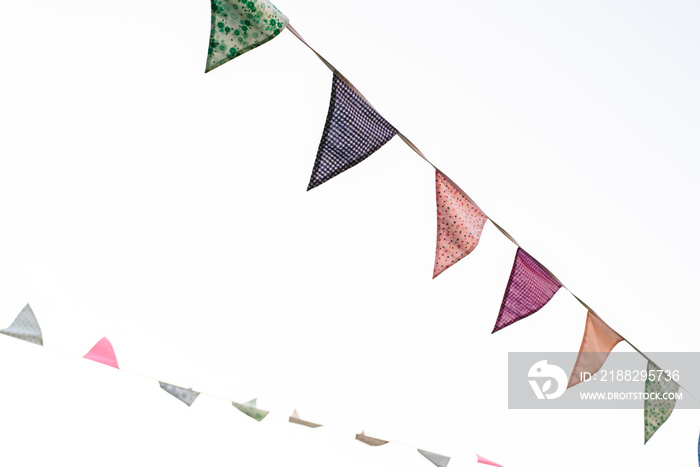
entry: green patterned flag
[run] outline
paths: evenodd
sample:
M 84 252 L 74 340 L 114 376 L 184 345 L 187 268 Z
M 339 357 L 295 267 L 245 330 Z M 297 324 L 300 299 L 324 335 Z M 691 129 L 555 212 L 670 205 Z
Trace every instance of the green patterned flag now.
M 262 421 L 268 414 L 269 412 L 256 407 L 257 403 L 257 398 L 256 398 L 243 404 L 232 402 L 232 405 L 245 414 L 254 419 L 258 421 Z
M 287 26 L 289 19 L 267 0 L 211 0 L 212 11 L 211 20 L 211 29 L 207 62 L 205 73 L 210 71 L 238 56 L 261 45 L 277 36 Z
M 672 378 L 670 373 L 664 372 L 652 362 L 648 360 L 647 369 L 647 378 L 645 384 L 644 418 L 645 432 L 645 445 L 670 416 L 675 406 L 676 398 L 680 388 L 678 384 Z

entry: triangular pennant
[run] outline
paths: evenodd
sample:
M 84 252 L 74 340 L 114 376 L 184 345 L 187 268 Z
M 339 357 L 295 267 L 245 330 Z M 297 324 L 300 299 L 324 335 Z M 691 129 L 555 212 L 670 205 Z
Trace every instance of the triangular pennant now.
M 258 421 L 261 421 L 268 415 L 269 411 L 262 410 L 256 407 L 257 403 L 257 397 L 243 404 L 232 402 L 232 405 L 245 414 L 254 419 Z
M 670 374 L 660 370 L 660 368 L 650 361 L 648 361 L 647 368 L 647 378 L 645 382 L 644 413 L 645 439 L 645 445 L 670 416 L 675 406 L 676 400 L 675 398 L 679 391 L 680 387 L 672 378 Z
M 240 55 L 261 45 L 279 35 L 289 22 L 288 18 L 284 15 L 271 3 L 267 0 L 211 0 L 211 29 L 208 54 L 205 73 L 210 71 Z
M 9 327 L 0 331 L 1 333 L 36 344 L 43 346 L 43 339 L 40 327 L 36 318 L 29 304 L 27 304 L 22 310 Z
M 293 413 L 289 418 L 289 422 L 309 427 L 314 428 L 322 426 L 322 425 L 307 421 L 300 418 L 296 409 L 295 409 Z
M 111 343 L 104 336 L 83 358 L 89 359 L 115 368 L 119 369 L 116 357 Z
M 361 162 L 372 154 L 397 134 L 397 130 L 387 121 L 366 101 L 354 90 L 334 73 L 329 110 L 307 190 L 314 188 Z
M 485 214 L 472 202 L 469 196 L 440 171 L 436 169 L 437 237 L 437 241 L 433 279 L 473 251 L 477 246 L 487 218 Z
M 493 332 L 497 331 L 505 327 L 531 315 L 541 309 L 555 294 L 560 289 L 561 285 L 539 262 L 522 249 L 518 247 L 511 273 Z
M 497 467 L 502 467 L 501 465 L 491 461 L 477 454 L 477 462 L 480 463 Z
M 569 388 L 581 382 L 581 377 L 582 373 L 586 372 L 593 376 L 603 365 L 609 354 L 616 345 L 624 339 L 598 317 L 595 313 L 589 310 L 588 313 L 583 337 L 578 356 L 571 374 L 568 386 Z
M 192 404 L 201 393 L 189 389 L 177 386 L 162 382 L 159 382 L 161 388 L 175 397 L 190 407 Z
M 446 456 L 419 449 L 418 448 L 418 452 L 438 467 L 447 467 L 448 463 L 449 463 L 451 458 Z
M 364 430 L 359 434 L 356 434 L 356 438 L 357 440 L 362 442 L 371 446 L 380 446 L 384 445 L 388 443 L 388 441 L 383 440 L 376 438 L 370 437 L 365 435 Z

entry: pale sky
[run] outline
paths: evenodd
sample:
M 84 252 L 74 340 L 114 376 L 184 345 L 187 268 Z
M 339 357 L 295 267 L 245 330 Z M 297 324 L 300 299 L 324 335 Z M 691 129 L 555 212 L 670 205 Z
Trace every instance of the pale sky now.
M 2 464 L 96 466 L 167 464 L 174 466 L 431 466 L 414 447 L 454 457 L 449 466 L 468 465 L 476 452 L 507 467 L 618 465 L 696 465 L 700 411 L 678 409 L 645 447 L 642 411 L 515 411 L 507 408 L 507 352 L 578 350 L 587 312 L 564 290 L 538 313 L 491 336 L 516 248 L 488 223 L 477 251 L 432 281 L 435 246 L 435 195 L 433 169 L 396 138 L 364 162 L 307 194 L 306 189 L 328 107 L 332 73 L 289 32 L 205 75 L 210 19 L 209 2 L 105 2 L 36 0 L 32 5 L 6 1 L 0 5 L 0 221 L 0 329 L 8 326 L 29 301 L 43 330 L 45 349 L 0 334 Z M 619 332 L 645 352 L 697 352 L 700 215 L 699 149 L 700 6 L 694 1 L 538 2 L 413 1 L 335 2 L 281 0 L 275 3 L 307 41 L 341 70 L 381 112 L 516 239 Z M 104 335 L 113 343 L 122 372 L 80 358 Z M 158 379 L 206 392 L 189 408 L 157 387 Z M 254 398 L 272 414 L 259 424 L 230 405 Z M 328 426 L 314 430 L 286 423 L 295 407 L 303 417 Z M 360 430 L 393 443 L 372 448 L 353 440 Z

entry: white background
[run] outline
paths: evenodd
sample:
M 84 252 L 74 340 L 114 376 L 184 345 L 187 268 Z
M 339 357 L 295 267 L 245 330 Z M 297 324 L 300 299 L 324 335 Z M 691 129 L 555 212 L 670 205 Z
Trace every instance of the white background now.
M 578 351 L 586 313 L 564 290 L 535 315 L 491 336 L 515 248 L 488 223 L 477 251 L 433 281 L 435 209 L 433 170 L 396 138 L 361 164 L 309 193 L 305 191 L 327 111 L 332 74 L 290 32 L 204 75 L 211 15 L 207 0 L 158 2 L 37 1 L 0 3 L 0 327 L 7 327 L 28 301 L 39 319 L 47 349 L 0 335 L 0 432 L 3 465 L 113 466 L 159 464 L 217 466 L 429 466 L 428 461 L 399 443 L 373 449 L 352 439 L 357 431 L 452 456 L 455 467 L 479 454 L 507 466 L 696 465 L 700 411 L 678 409 L 645 447 L 642 411 L 516 411 L 507 409 L 507 351 Z M 698 351 L 698 319 L 699 151 L 700 6 L 692 1 L 497 2 L 385 0 L 370 2 L 280 0 L 277 4 L 300 33 L 351 80 L 374 105 L 524 246 L 626 338 L 647 351 Z M 190 409 L 135 372 L 223 397 L 201 396 Z M 123 372 L 80 359 L 103 335 L 111 340 Z M 254 398 L 272 414 L 260 424 L 229 405 Z M 313 430 L 285 423 L 295 406 L 304 417 L 330 427 Z

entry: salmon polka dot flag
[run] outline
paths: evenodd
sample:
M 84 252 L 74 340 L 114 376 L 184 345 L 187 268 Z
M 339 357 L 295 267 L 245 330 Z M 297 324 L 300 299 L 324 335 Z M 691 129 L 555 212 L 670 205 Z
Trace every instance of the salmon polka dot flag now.
M 440 171 L 436 170 L 435 178 L 436 182 L 437 228 L 437 242 L 433 278 L 437 276 L 472 252 L 477 246 L 486 221 L 487 217 L 456 184 Z

